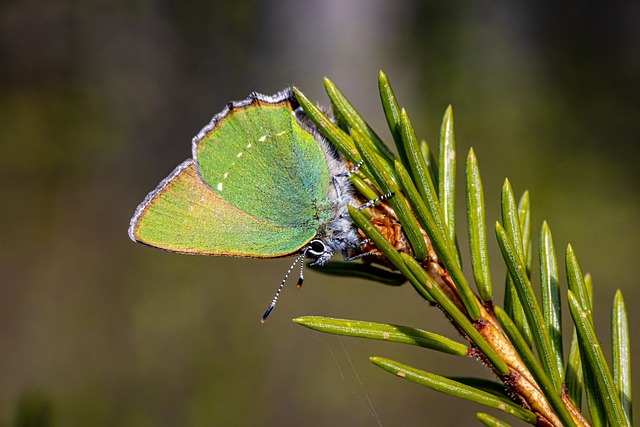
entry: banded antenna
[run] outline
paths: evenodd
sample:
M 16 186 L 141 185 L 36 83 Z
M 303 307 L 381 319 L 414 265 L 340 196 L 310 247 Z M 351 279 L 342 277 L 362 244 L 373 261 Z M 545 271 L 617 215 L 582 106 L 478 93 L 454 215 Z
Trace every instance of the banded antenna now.
M 275 307 L 280 294 L 285 284 L 293 269 L 299 261 L 301 263 L 300 268 L 300 275 L 296 286 L 299 288 L 301 287 L 304 279 L 303 275 L 304 259 L 306 255 L 308 248 L 308 246 L 294 261 L 288 270 L 283 279 L 275 294 L 273 299 L 270 305 L 262 317 L 261 323 L 264 323 Z

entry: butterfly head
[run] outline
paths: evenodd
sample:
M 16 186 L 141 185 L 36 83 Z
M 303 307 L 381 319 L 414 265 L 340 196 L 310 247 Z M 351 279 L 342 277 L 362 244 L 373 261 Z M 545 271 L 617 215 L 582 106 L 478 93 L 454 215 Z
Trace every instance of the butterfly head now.
M 324 265 L 334 255 L 334 251 L 322 240 L 316 238 L 309 242 L 309 243 L 304 250 L 306 256 L 314 260 L 310 265 Z

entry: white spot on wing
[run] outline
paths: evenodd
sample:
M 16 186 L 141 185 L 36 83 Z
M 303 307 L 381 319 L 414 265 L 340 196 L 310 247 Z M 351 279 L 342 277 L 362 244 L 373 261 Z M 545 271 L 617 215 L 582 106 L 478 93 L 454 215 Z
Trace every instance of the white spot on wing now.
M 248 149 L 252 147 L 252 145 L 253 144 L 249 143 L 246 148 Z
M 266 140 L 267 136 L 268 135 L 264 135 L 257 140 L 260 142 L 264 142 Z
M 223 179 L 225 179 L 229 176 L 229 172 L 225 172 L 223 176 Z
M 237 155 L 237 158 L 240 158 L 241 157 L 243 153 L 241 152 L 240 151 Z
M 217 189 L 218 191 L 222 191 L 223 187 L 223 183 L 221 182 L 220 181 L 217 185 Z

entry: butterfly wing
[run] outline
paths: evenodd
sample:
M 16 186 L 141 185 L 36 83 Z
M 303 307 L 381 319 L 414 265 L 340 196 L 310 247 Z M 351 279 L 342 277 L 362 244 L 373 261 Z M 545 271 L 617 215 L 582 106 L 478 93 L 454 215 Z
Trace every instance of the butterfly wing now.
M 231 104 L 206 127 L 193 141 L 193 156 L 203 179 L 213 187 L 220 196 L 250 215 L 287 227 L 315 227 L 315 232 L 327 213 L 326 199 L 330 181 L 327 161 L 321 148 L 313 136 L 299 125 L 292 105 L 293 99 L 289 92 L 284 92 L 272 97 L 253 93 L 247 100 Z
M 196 169 L 194 162 L 189 159 L 176 168 L 145 200 L 138 208 L 130 223 L 129 234 L 133 240 L 152 246 L 176 252 L 197 254 L 266 257 L 283 256 L 294 252 L 314 236 L 315 231 L 302 228 L 286 227 L 257 218 L 244 212 L 224 199 L 202 180 Z
M 186 253 L 258 257 L 278 257 L 296 252 L 315 236 L 321 223 L 329 216 L 327 196 L 330 181 L 326 158 L 313 136 L 300 127 L 294 115 L 291 92 L 284 92 L 272 97 L 256 94 L 244 101 L 231 103 L 204 128 L 193 141 L 193 160 L 186 160 L 152 192 L 138 208 L 131 222 L 129 233 L 133 240 L 167 250 Z

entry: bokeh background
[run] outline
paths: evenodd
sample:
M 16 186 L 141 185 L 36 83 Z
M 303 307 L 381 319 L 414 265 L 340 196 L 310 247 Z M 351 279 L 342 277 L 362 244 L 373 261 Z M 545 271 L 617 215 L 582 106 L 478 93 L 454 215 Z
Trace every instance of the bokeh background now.
M 130 216 L 144 195 L 190 154 L 190 139 L 228 100 L 245 98 L 252 90 L 270 94 L 293 83 L 314 99 L 326 103 L 322 79 L 328 75 L 380 133 L 388 139 L 377 93 L 377 73 L 381 68 L 389 75 L 400 103 L 408 109 L 419 136 L 436 145 L 441 117 L 448 103 L 454 106 L 460 180 L 467 150 L 474 146 L 483 175 L 490 227 L 499 217 L 499 193 L 505 176 L 518 194 L 531 190 L 535 239 L 543 219 L 549 221 L 560 258 L 570 241 L 586 271 L 593 273 L 598 330 L 605 346 L 609 340 L 610 305 L 615 289 L 622 289 L 630 312 L 634 355 L 638 355 L 640 219 L 640 5 L 636 2 L 473 2 L 348 0 L 312 1 L 184 1 L 2 1 L 0 15 L 0 426 L 13 425 L 17 405 L 45 404 L 55 426 L 337 426 L 469 425 L 475 423 L 476 407 L 390 376 L 368 363 L 371 355 L 387 356 L 443 375 L 491 375 L 476 362 L 392 344 L 324 336 L 291 323 L 293 317 L 314 314 L 407 324 L 457 337 L 440 313 L 419 300 L 410 287 L 392 288 L 370 283 L 331 278 L 308 271 L 304 289 L 285 288 L 279 306 L 265 326 L 258 322 L 290 262 L 181 256 L 133 244 L 126 233 Z M 499 289 L 505 276 L 493 238 L 493 279 Z M 458 232 L 465 234 L 461 215 Z

